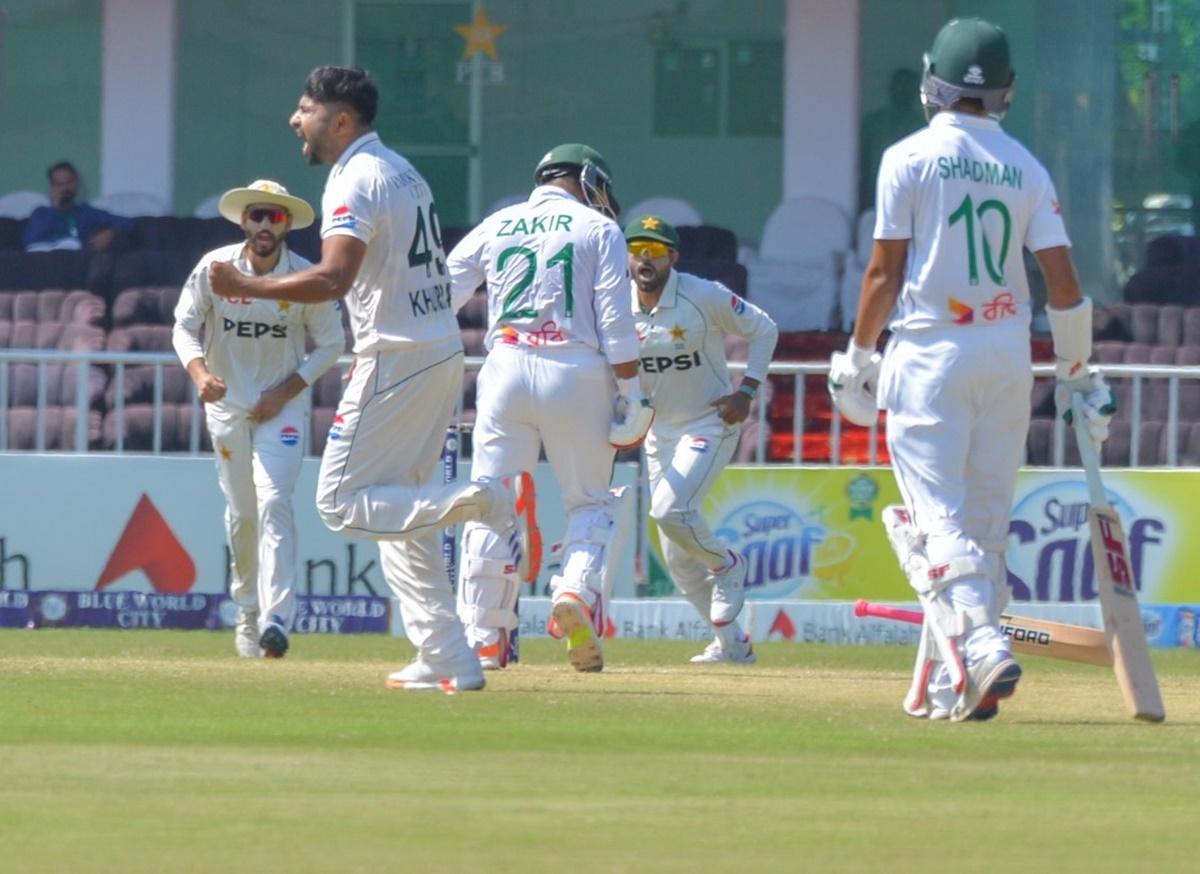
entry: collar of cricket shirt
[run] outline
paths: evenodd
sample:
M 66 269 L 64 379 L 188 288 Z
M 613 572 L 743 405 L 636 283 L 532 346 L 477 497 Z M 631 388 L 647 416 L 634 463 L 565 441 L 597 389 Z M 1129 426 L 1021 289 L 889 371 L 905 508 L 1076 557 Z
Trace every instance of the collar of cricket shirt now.
M 679 281 L 677 272 L 673 267 L 655 305 L 647 310 L 641 303 L 636 282 L 631 279 L 630 283 L 632 299 L 633 312 L 637 314 L 650 315 L 664 308 L 674 308 L 676 304 L 676 291 Z
M 340 172 L 345 166 L 348 161 L 358 152 L 373 141 L 382 143 L 378 133 L 373 130 L 369 130 L 358 138 L 349 144 L 335 162 L 333 170 Z

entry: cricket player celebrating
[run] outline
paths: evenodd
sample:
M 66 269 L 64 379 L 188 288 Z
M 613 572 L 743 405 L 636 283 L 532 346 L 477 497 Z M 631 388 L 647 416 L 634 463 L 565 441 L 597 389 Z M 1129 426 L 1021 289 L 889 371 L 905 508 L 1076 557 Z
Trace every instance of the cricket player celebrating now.
M 239 656 L 284 656 L 295 612 L 293 593 L 297 559 L 292 497 L 301 463 L 309 420 L 309 386 L 339 358 L 345 342 L 338 308 L 330 302 L 293 306 L 285 302 L 222 298 L 213 294 L 209 281 L 208 264 L 220 261 L 247 275 L 282 275 L 311 266 L 307 260 L 289 251 L 283 239 L 289 230 L 311 226 L 315 215 L 310 205 L 270 180 L 261 180 L 226 192 L 218 203 L 221 215 L 242 227 L 247 240 L 206 253 L 185 283 L 175 311 L 173 345 L 205 404 L 206 419 L 215 452 L 219 483 L 227 502 L 225 521 L 231 557 L 231 597 L 239 608 L 234 640 Z M 311 354 L 305 355 L 305 331 L 317 345 Z
M 754 663 L 756 659 L 748 638 L 736 620 L 743 606 L 747 566 L 743 556 L 721 544 L 701 515 L 703 500 L 735 451 L 740 431 L 775 349 L 778 331 L 772 318 L 719 283 L 674 270 L 680 255 L 677 230 L 660 217 L 647 215 L 633 220 L 625 229 L 632 278 L 632 306 L 641 343 L 642 382 L 657 414 L 645 442 L 651 492 L 651 516 L 658 525 L 666 565 L 678 588 L 715 630 L 715 640 L 692 663 Z M 746 373 L 737 390 L 733 392 L 724 354 L 724 335 L 739 334 L 750 343 Z
M 553 578 L 553 623 L 567 642 L 570 662 L 579 671 L 602 670 L 603 582 L 614 525 L 610 481 L 615 447 L 637 446 L 654 416 L 642 394 L 638 374 L 638 340 L 628 302 L 627 261 L 607 164 L 595 150 L 580 144 L 563 144 L 546 153 L 535 169 L 535 188 L 526 202 L 503 209 L 486 218 L 449 253 L 449 270 L 456 304 L 465 301 L 486 280 L 489 298 L 488 356 L 479 376 L 472 470 L 482 476 L 535 466 L 541 444 L 558 481 L 567 515 L 560 573 Z M 518 582 L 493 529 L 473 522 L 464 529 L 458 608 L 485 668 L 503 667 L 508 657 L 509 633 L 517 627 Z
M 1004 557 L 1017 471 L 1023 457 L 1030 415 L 1030 302 L 1021 249 L 1028 248 L 1036 256 L 1048 288 L 1048 312 L 1058 364 L 1056 398 L 1059 412 L 1069 411 L 1072 393 L 1081 393 L 1091 435 L 1098 445 L 1106 436 L 1116 402 L 1099 374 L 1088 367 L 1092 343 L 1092 304 L 1081 295 L 1054 187 L 1043 166 L 998 124 L 1009 106 L 1014 80 L 1007 37 L 998 27 L 980 19 L 954 19 L 942 28 L 926 56 L 921 100 L 935 114 L 926 128 L 892 145 L 883 155 L 878 178 L 875 241 L 864 279 L 854 335 L 846 352 L 833 355 L 829 377 L 831 394 L 844 416 L 863 425 L 875 420 L 877 404 L 887 410 L 887 441 L 905 507 L 886 508 L 883 520 L 901 565 L 926 610 L 912 687 L 903 705 L 910 716 L 958 721 L 993 717 L 1001 700 L 1013 694 L 1021 673 L 997 622 L 1008 593 Z M 894 306 L 893 333 L 881 365 L 873 350 Z M 877 399 L 868 388 L 878 378 Z
M 459 691 L 483 689 L 485 682 L 479 663 L 466 641 L 440 551 L 440 532 L 445 526 L 483 517 L 500 535 L 517 577 L 536 579 L 541 553 L 532 476 L 512 469 L 488 481 L 442 485 L 439 464 L 445 429 L 462 388 L 463 346 L 451 299 L 435 204 L 428 183 L 406 159 L 386 147 L 372 127 L 379 95 L 372 77 L 360 68 L 321 66 L 310 73 L 291 121 L 310 163 L 332 164 L 322 199 L 322 260 L 312 267 L 286 276 L 248 277 L 215 264 L 209 266 L 214 290 L 228 298 L 248 297 L 309 302 L 346 298 L 354 339 L 355 365 L 329 433 L 318 480 L 317 509 L 327 526 L 350 536 L 378 540 L 384 577 L 400 603 L 406 634 L 417 649 L 416 660 L 387 678 L 389 688 Z

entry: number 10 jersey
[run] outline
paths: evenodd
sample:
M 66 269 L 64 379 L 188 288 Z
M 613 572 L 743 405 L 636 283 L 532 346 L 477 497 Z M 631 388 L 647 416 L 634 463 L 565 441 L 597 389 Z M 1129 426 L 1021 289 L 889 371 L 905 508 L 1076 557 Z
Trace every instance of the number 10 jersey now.
M 908 330 L 947 325 L 972 326 L 1030 321 L 1029 291 L 1022 252 L 1070 245 L 1055 191 L 1047 171 L 1023 145 L 1003 131 L 996 119 L 943 110 L 925 128 L 892 145 L 883 154 L 877 184 L 875 239 L 910 240 L 905 278 L 892 328 Z

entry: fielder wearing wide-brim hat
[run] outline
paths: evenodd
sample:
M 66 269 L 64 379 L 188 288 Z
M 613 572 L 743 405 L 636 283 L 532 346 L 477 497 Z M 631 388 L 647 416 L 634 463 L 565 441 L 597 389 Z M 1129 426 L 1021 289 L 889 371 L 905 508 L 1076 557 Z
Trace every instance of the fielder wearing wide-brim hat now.
M 627 224 L 624 230 L 624 236 L 627 241 L 638 239 L 652 240 L 664 243 L 675 249 L 679 249 L 679 235 L 674 226 L 660 217 L 652 215 L 644 215 L 633 220 Z
M 268 204 L 280 206 L 287 210 L 292 216 L 292 230 L 298 230 L 310 226 L 315 221 L 315 211 L 305 200 L 289 194 L 286 188 L 270 180 L 256 180 L 246 187 L 231 189 L 223 194 L 218 205 L 218 210 L 223 217 L 236 224 L 241 224 L 243 211 L 249 206 L 257 204 Z

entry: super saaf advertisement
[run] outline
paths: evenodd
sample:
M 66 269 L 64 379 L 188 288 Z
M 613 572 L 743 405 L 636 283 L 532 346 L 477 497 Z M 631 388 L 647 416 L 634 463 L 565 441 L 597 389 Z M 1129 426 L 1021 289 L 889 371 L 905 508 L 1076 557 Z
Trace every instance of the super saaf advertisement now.
M 789 468 L 731 467 L 725 471 L 705 502 L 704 515 L 719 537 L 748 558 L 748 596 L 758 599 L 841 599 L 912 600 L 914 594 L 901 574 L 879 519 L 882 507 L 901 500 L 890 468 Z M 1096 599 L 1087 523 L 1087 488 L 1081 472 L 1068 470 L 1021 471 L 1010 517 L 1007 555 L 1008 577 L 1015 602 L 1080 603 Z M 1110 499 L 1123 521 L 1142 603 L 1194 603 L 1200 600 L 1200 537 L 1190 534 L 1200 479 L 1200 471 L 1113 470 L 1104 472 Z M 652 573 L 665 577 L 657 531 L 652 530 Z

